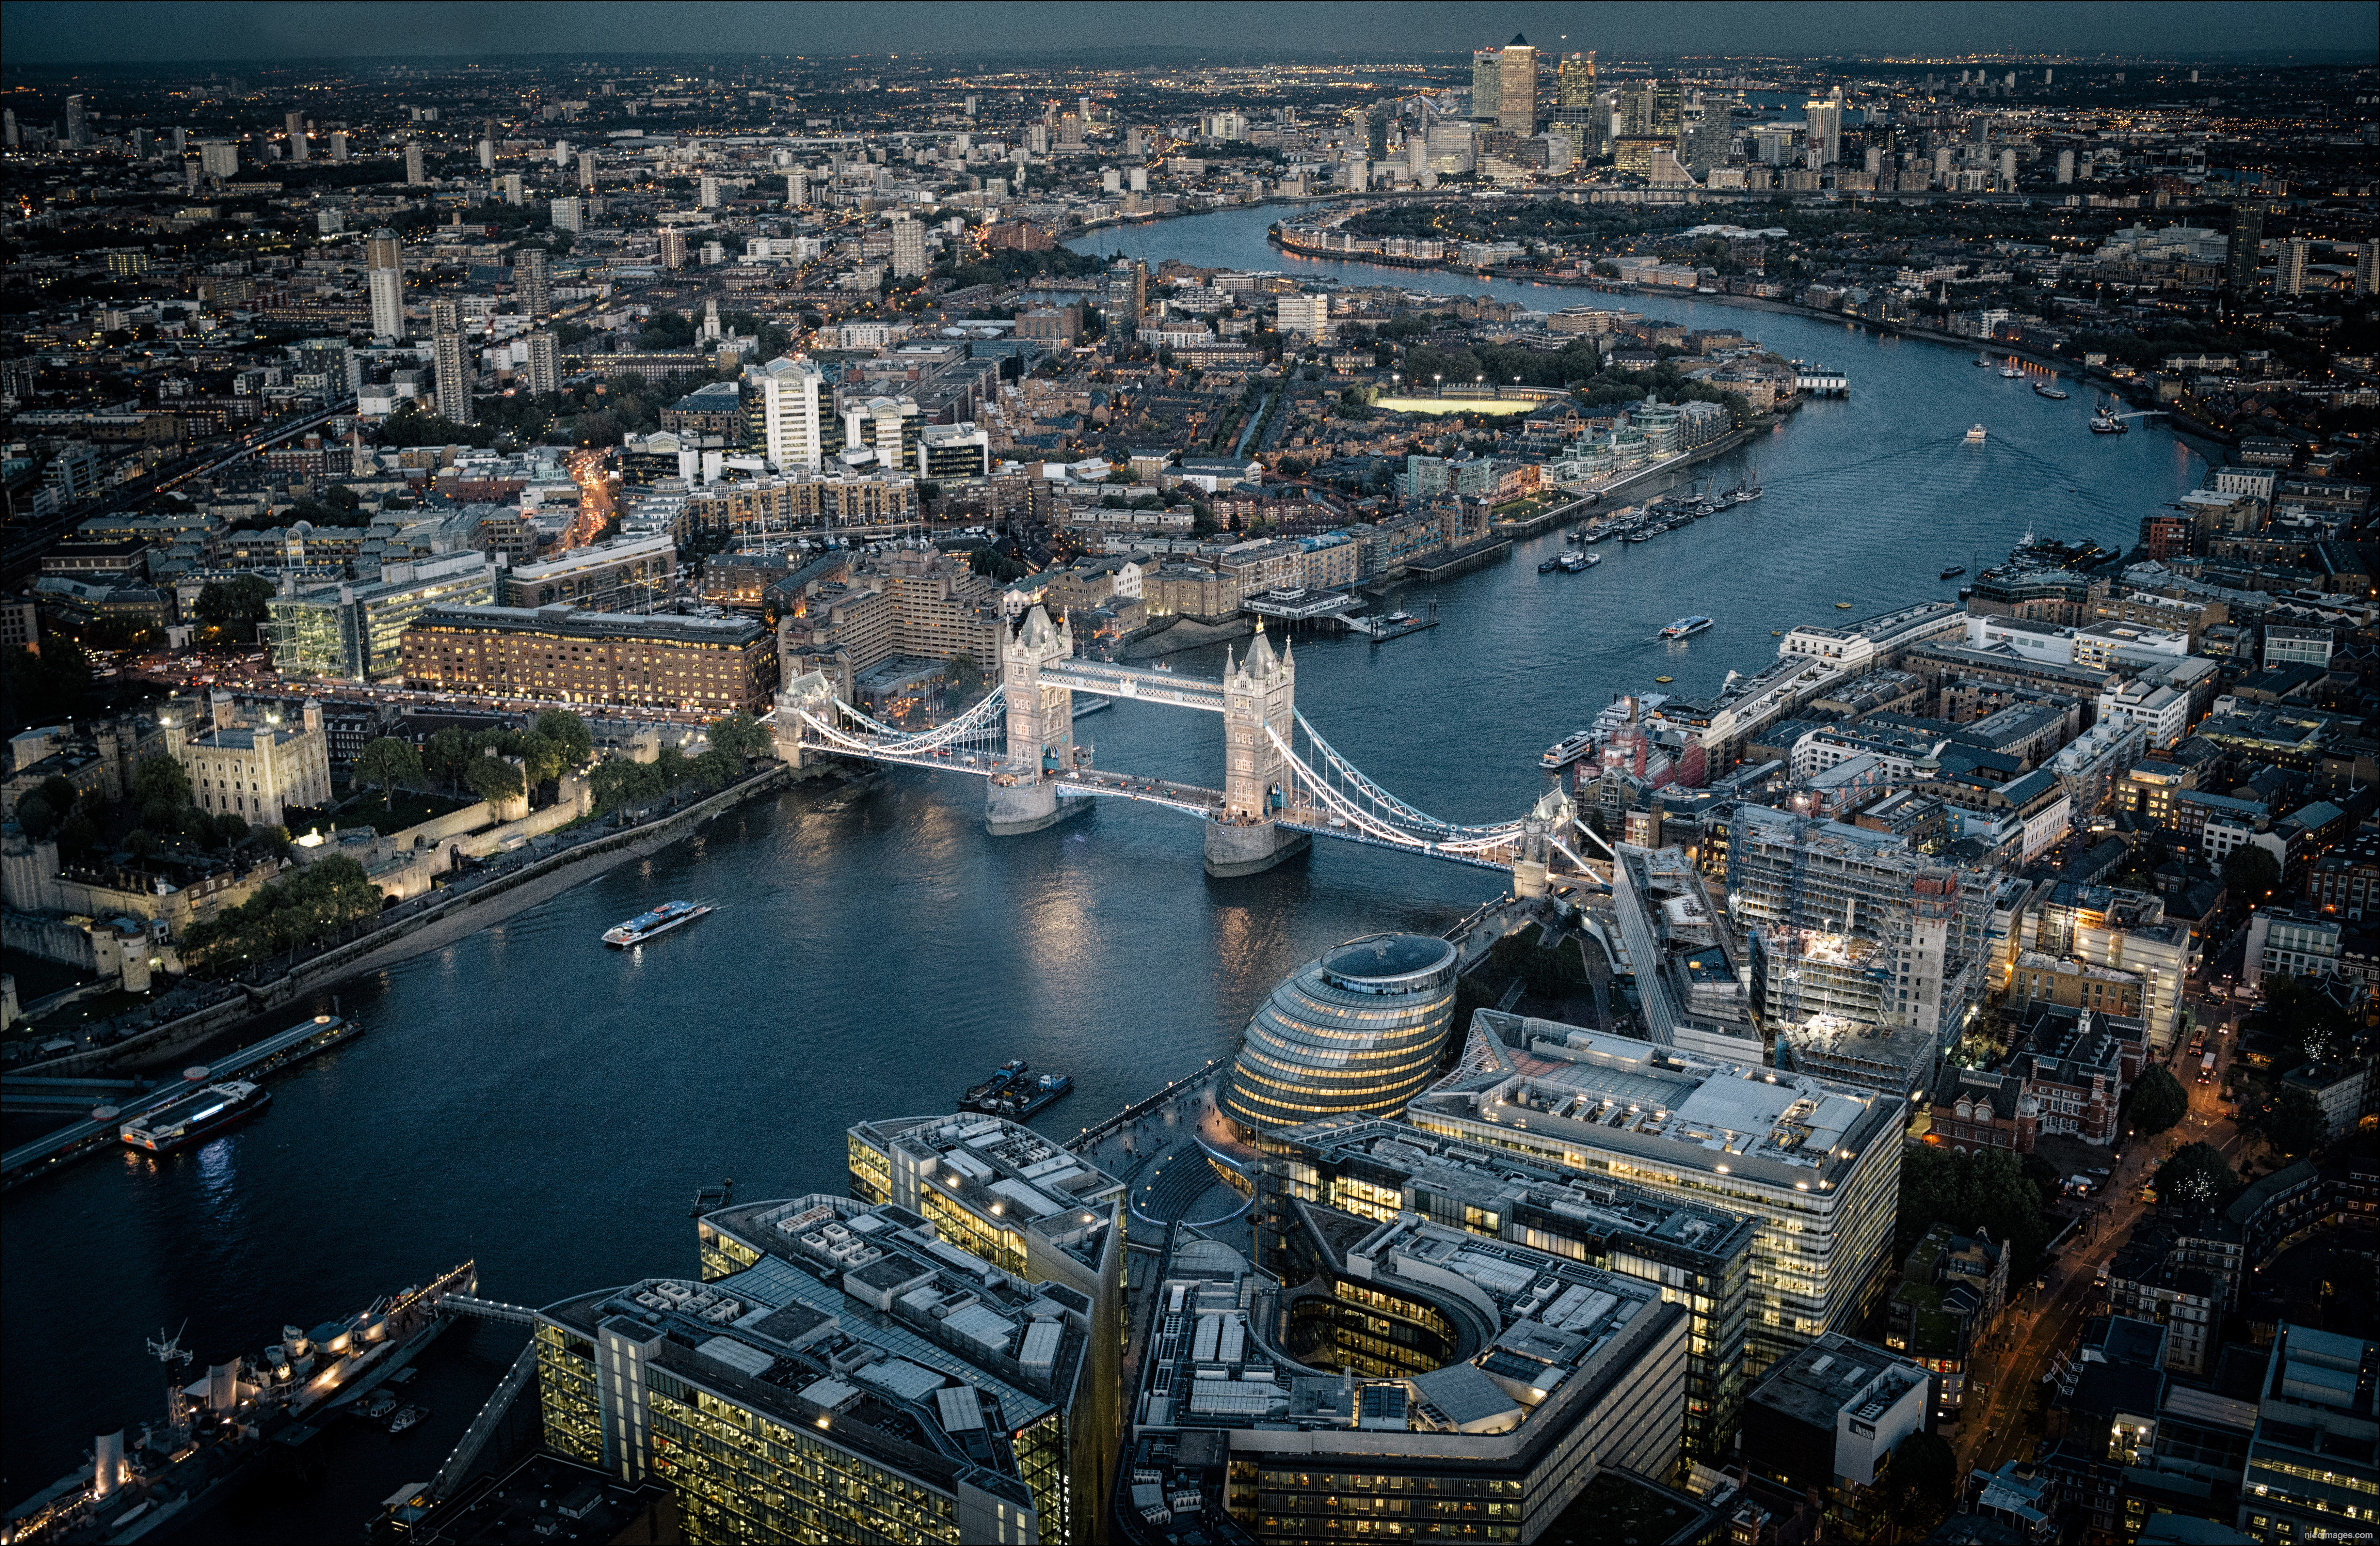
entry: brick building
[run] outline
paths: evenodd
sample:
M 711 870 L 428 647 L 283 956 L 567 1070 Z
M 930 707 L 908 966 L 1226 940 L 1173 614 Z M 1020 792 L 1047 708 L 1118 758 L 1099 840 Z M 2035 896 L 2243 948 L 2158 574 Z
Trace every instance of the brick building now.
M 777 682 L 777 661 L 767 633 L 755 620 L 592 613 L 555 603 L 533 609 L 492 606 L 435 608 L 419 615 L 403 637 L 403 673 L 408 688 L 461 694 L 724 712 L 764 710 Z

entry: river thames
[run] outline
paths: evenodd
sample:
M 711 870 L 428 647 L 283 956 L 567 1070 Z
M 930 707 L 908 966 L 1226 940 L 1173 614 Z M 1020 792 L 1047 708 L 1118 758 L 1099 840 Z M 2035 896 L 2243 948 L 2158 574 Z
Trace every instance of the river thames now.
M 1440 930 L 1501 889 L 1493 873 L 1329 842 L 1268 875 L 1218 883 L 1203 875 L 1197 822 L 1158 809 L 1112 804 L 1050 832 L 996 841 L 982 833 L 980 785 L 961 775 L 897 771 L 885 790 L 835 814 L 799 790 L 744 809 L 650 860 L 630 864 L 458 943 L 338 990 L 368 1034 L 276 1084 L 270 1112 L 201 1149 L 158 1162 L 115 1154 L 7 1195 L 0 1261 L 7 1305 L 5 1497 L 13 1503 L 74 1465 L 100 1429 L 155 1418 L 163 1403 L 141 1338 L 179 1326 L 202 1369 L 476 1257 L 485 1297 L 533 1305 L 646 1275 L 695 1272 L 694 1189 L 733 1176 L 738 1200 L 845 1189 L 844 1128 L 860 1118 L 937 1111 L 1004 1058 L 1074 1075 L 1077 1090 L 1035 1125 L 1065 1136 L 1230 1050 L 1245 1016 L 1278 980 L 1335 940 L 1385 929 Z M 1299 639 L 1297 705 L 1337 748 L 1412 804 L 1461 822 L 1516 816 L 1544 787 L 1536 756 L 1623 689 L 1702 694 L 1774 657 L 1774 631 L 1955 593 L 1937 570 L 1999 558 L 2025 530 L 2130 547 L 2140 516 L 2203 481 L 2200 451 L 2148 420 L 2121 438 L 2089 434 L 2090 391 L 2053 403 L 1971 363 L 1973 354 L 1794 314 L 1649 296 L 1615 303 L 1695 327 L 1737 327 L 1772 350 L 1847 372 L 1850 396 L 1810 404 L 1747 447 L 1697 469 L 1729 487 L 1756 469 L 1765 498 L 1641 544 L 1603 544 L 1608 562 L 1581 576 L 1535 572 L 1560 533 L 1519 544 L 1509 563 L 1398 598 L 1436 603 L 1441 627 L 1385 644 Z M 430 1474 L 518 1343 L 491 1331 L 432 1352 L 433 1419 L 393 1459 L 387 1439 L 341 1451 L 344 1471 L 306 1502 L 242 1511 L 240 1534 L 286 1540 L 354 1528 L 392 1487 Z M 1243 209 L 1099 234 L 1082 249 L 1509 298 L 1540 310 L 1596 298 L 1592 293 L 1289 258 L 1263 240 L 1275 211 Z M 1078 724 L 1102 766 L 1218 785 L 1220 725 L 1210 716 L 1129 701 Z M 673 895 L 713 902 L 715 915 L 629 955 L 601 946 L 603 927 Z M 1655 630 L 1687 612 L 1718 620 L 1688 643 L 1662 645 Z M 1172 657 L 1183 673 L 1218 674 L 1219 648 Z

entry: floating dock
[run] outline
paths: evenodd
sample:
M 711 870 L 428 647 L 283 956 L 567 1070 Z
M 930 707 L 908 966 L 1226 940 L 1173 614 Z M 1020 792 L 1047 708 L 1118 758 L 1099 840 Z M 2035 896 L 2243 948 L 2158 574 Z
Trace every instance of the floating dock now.
M 0 1188 L 11 1188 L 107 1146 L 117 1145 L 122 1124 L 188 1093 L 197 1081 L 186 1077 L 169 1081 L 118 1106 L 100 1105 L 106 1116 L 93 1114 L 0 1155 Z M 360 1033 L 362 1027 L 341 1016 L 319 1016 L 230 1053 L 205 1068 L 205 1079 L 214 1081 L 239 1078 L 256 1080 Z

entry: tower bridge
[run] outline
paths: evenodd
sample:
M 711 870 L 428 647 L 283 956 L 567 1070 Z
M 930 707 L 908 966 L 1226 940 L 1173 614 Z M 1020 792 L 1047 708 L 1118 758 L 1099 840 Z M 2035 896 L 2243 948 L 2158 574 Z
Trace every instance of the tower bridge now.
M 1607 882 L 1611 850 L 1581 822 L 1571 797 L 1556 787 L 1516 819 L 1486 824 L 1455 823 L 1434 817 L 1380 786 L 1319 735 L 1294 705 L 1294 659 L 1288 644 L 1276 653 L 1261 630 L 1219 681 L 1076 659 L 1070 629 L 1037 605 L 1003 645 L 1002 683 L 965 713 L 933 728 L 915 732 L 880 722 L 839 698 L 824 674 L 809 672 L 785 686 L 768 719 L 781 756 L 798 768 L 806 758 L 837 756 L 967 773 L 986 779 L 986 828 L 994 835 L 1022 834 L 1068 820 L 1102 797 L 1163 806 L 1203 820 L 1205 868 L 1219 878 L 1258 873 L 1324 837 L 1511 872 L 1517 895 L 1541 895 L 1553 879 Z M 1089 749 L 1074 743 L 1072 705 L 1076 691 L 1220 713 L 1225 724 L 1222 786 L 1209 788 L 1095 766 Z

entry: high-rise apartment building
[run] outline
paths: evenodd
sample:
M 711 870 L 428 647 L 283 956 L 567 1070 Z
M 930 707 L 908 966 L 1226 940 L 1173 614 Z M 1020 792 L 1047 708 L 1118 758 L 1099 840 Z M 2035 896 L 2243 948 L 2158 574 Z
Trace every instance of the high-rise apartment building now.
M 2264 209 L 2260 203 L 2244 203 L 2232 206 L 2231 227 L 2226 244 L 2225 286 L 2241 294 L 2255 288 L 2260 263 Z
M 404 150 L 404 162 L 407 186 L 422 186 L 425 182 L 422 146 L 417 141 L 407 143 Z
M 547 252 L 542 249 L 528 247 L 516 250 L 514 257 L 514 278 L 516 300 L 522 314 L 541 322 L 552 314 L 552 301 Z
M 477 143 L 476 152 L 480 167 L 484 172 L 492 172 L 495 157 L 495 145 L 492 140 L 482 139 Z
M 584 229 L 589 201 L 576 196 L 557 196 L 549 202 L 549 218 L 552 228 L 577 234 Z
M 925 226 L 915 219 L 900 218 L 890 223 L 892 244 L 891 253 L 892 272 L 895 278 L 919 277 L 926 274 L 929 266 Z
M 472 388 L 474 384 L 468 341 L 462 329 L 456 302 L 443 299 L 431 304 L 435 400 L 439 416 L 457 425 L 473 422 Z
M 1804 104 L 1805 137 L 1811 165 L 1836 164 L 1840 160 L 1842 105 L 1840 89 L 1837 86 L 1823 99 L 1812 99 Z
M 823 433 L 826 422 L 833 418 L 832 395 L 819 366 L 804 358 L 782 357 L 764 365 L 747 368 L 747 379 L 758 388 L 763 453 L 771 468 L 780 471 L 820 469 L 826 451 Z
M 2357 246 L 2354 276 L 2355 294 L 2366 296 L 2380 292 L 2380 241 L 2368 240 Z
M 285 124 L 288 158 L 294 162 L 304 162 L 310 158 L 310 145 L 307 132 L 306 116 L 302 110 L 292 110 L 285 114 Z
M 2074 181 L 2075 161 L 2074 152 L 2070 147 L 2059 150 L 2057 161 L 2055 180 L 2058 185 L 2069 185 Z
M 808 170 L 796 168 L 786 175 L 786 196 L 789 206 L 795 208 L 807 208 L 810 202 L 809 177 Z
M 335 130 L 329 136 L 329 159 L 334 164 L 346 164 L 351 159 L 350 137 L 346 130 Z
M 1128 338 L 1137 329 L 1147 307 L 1148 265 L 1136 260 L 1119 260 L 1107 270 L 1101 315 L 1111 332 Z
M 404 276 L 401 269 L 374 267 L 368 271 L 367 283 L 371 329 L 376 339 L 394 340 L 404 336 Z
M 516 173 L 504 175 L 497 180 L 497 186 L 504 201 L 508 206 L 520 207 L 525 201 L 525 184 L 522 175 Z
M 66 108 L 67 140 L 70 147 L 79 148 L 88 145 L 90 140 L 86 109 L 84 97 L 79 93 L 67 96 Z
M 659 253 L 662 267 L 668 270 L 681 269 L 685 266 L 686 258 L 686 241 L 683 229 L 676 226 L 666 226 L 660 232 Z
M 2307 283 L 2307 266 L 2312 244 L 2307 238 L 2291 237 L 2284 242 L 2276 286 L 2279 293 L 2294 297 L 2305 293 Z
M 200 148 L 200 164 L 203 175 L 226 180 L 237 176 L 239 169 L 238 149 L 236 143 L 220 140 L 201 141 Z
M 1831 1331 L 1854 1329 L 1879 1301 L 1888 1272 L 1901 1157 L 1904 1102 L 1895 1097 L 1786 1071 L 1727 1063 L 1571 1026 L 1484 1010 L 1475 1012 L 1465 1054 L 1483 1073 L 1424 1093 L 1410 1104 L 1404 1120 L 1427 1131 L 1494 1151 L 1512 1151 L 1551 1169 L 1617 1182 L 1666 1198 L 1754 1218 L 1745 1372 L 1755 1376 L 1782 1355 Z
M 576 153 L 577 185 L 583 189 L 592 190 L 597 185 L 596 154 L 593 150 L 582 150 Z
M 699 179 L 698 203 L 700 208 L 710 209 L 719 207 L 721 202 L 720 183 L 716 176 L 705 173 Z
M 560 383 L 560 360 L 558 341 L 552 332 L 540 331 L 529 335 L 525 341 L 526 352 L 524 370 L 528 390 L 538 395 L 549 395 L 558 391 Z
M 1526 137 L 1535 133 L 1537 103 L 1537 54 L 1523 36 L 1517 34 L 1500 53 L 1498 72 L 1497 128 L 1500 131 Z

